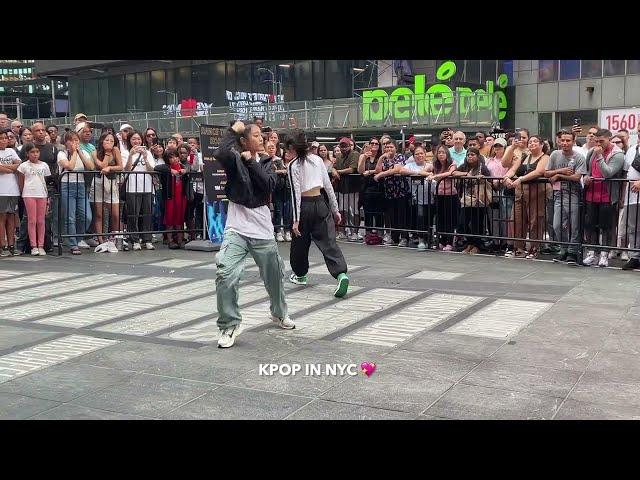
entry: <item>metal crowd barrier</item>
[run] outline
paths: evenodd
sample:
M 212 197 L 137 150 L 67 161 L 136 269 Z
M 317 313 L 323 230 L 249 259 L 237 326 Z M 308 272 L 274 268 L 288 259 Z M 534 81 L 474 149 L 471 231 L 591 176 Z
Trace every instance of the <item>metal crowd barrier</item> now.
M 630 191 L 628 179 L 594 179 L 591 187 L 583 188 L 578 182 L 561 182 L 554 188 L 548 179 L 544 178 L 522 183 L 508 190 L 502 183 L 502 177 L 449 177 L 432 183 L 423 176 L 401 176 L 406 183 L 405 195 L 396 199 L 385 198 L 384 180 L 377 182 L 380 188 L 366 190 L 367 179 L 359 174 L 341 175 L 340 180 L 333 183 L 343 220 L 337 232 L 347 229 L 359 233 L 367 233 L 373 230 L 390 233 L 396 242 L 398 237 L 408 238 L 409 234 L 417 235 L 429 247 L 449 244 L 455 247 L 453 238 L 480 239 L 485 249 L 488 243 L 497 248 L 505 243 L 514 249 L 526 250 L 526 243 L 537 250 L 542 245 L 564 246 L 581 254 L 583 249 L 640 251 L 640 239 L 636 233 L 640 227 L 640 212 L 635 199 L 639 195 Z M 592 203 L 589 199 L 589 189 L 604 184 L 609 190 L 620 189 L 619 202 L 604 209 L 594 223 Z M 622 208 L 626 202 L 632 206 Z
M 455 239 L 464 239 L 484 249 L 488 244 L 497 247 L 506 243 L 524 251 L 526 244 L 538 247 L 542 244 L 564 246 L 577 251 L 579 258 L 583 250 L 616 250 L 640 252 L 638 194 L 632 192 L 627 179 L 594 179 L 586 189 L 574 182 L 562 182 L 561 190 L 554 190 L 548 179 L 539 179 L 521 184 L 514 189 L 508 189 L 501 183 L 502 177 L 449 177 L 436 182 L 427 180 L 425 176 L 400 176 L 404 183 L 403 196 L 393 199 L 385 197 L 384 179 L 379 182 L 359 174 L 342 175 L 333 185 L 344 222 L 337 227 L 340 233 L 350 228 L 352 235 L 372 232 L 389 233 L 395 241 L 415 235 L 430 248 L 448 244 L 455 247 Z M 168 179 L 157 172 L 119 172 L 108 178 L 97 171 L 65 171 L 59 177 L 57 202 L 58 254 L 62 255 L 62 239 L 115 236 L 137 237 L 163 233 L 190 233 L 188 228 L 167 228 L 157 224 L 160 190 L 164 187 L 175 189 L 176 176 Z M 291 203 L 289 191 L 285 189 L 272 195 L 274 228 L 291 228 Z M 202 173 L 190 172 L 184 184 L 189 187 Z M 126 197 L 121 199 L 119 189 L 125 179 L 129 177 Z M 77 188 L 81 176 L 84 182 L 85 189 Z M 102 213 L 97 209 L 101 203 Z
M 189 172 L 184 175 L 176 176 L 155 171 L 131 171 L 115 172 L 105 175 L 98 171 L 81 171 L 64 171 L 59 175 L 58 188 L 59 195 L 52 200 L 58 203 L 57 216 L 58 255 L 62 254 L 64 240 L 68 240 L 71 245 L 87 238 L 98 237 L 99 243 L 105 242 L 108 237 L 118 240 L 127 238 L 135 243 L 151 243 L 153 234 L 176 234 L 193 233 L 195 229 L 185 228 L 185 218 L 189 218 L 189 208 L 196 210 L 203 207 L 196 204 L 196 197 L 193 191 L 193 182 L 202 176 L 202 172 Z M 165 194 L 160 193 L 166 188 L 173 195 L 180 192 L 180 187 L 185 198 L 183 203 L 185 207 L 181 228 L 167 228 L 164 224 L 164 204 Z M 126 183 L 126 191 L 122 188 Z

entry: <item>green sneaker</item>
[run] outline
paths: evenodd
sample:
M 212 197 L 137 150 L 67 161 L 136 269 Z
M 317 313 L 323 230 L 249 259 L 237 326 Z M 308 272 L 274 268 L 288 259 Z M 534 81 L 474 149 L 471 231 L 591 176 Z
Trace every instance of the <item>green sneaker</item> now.
M 333 296 L 340 298 L 346 295 L 348 289 L 349 283 L 349 277 L 344 273 L 338 274 L 338 284 Z
M 307 275 L 299 277 L 294 274 L 296 273 L 292 273 L 289 278 L 290 282 L 299 285 L 307 285 Z

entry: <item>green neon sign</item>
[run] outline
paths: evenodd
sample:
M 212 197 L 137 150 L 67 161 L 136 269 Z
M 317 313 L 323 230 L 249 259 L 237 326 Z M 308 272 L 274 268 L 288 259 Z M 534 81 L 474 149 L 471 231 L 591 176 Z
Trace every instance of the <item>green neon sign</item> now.
M 414 86 L 413 90 L 407 86 L 403 86 L 396 88 L 390 93 L 382 89 L 374 89 L 363 91 L 363 120 L 368 121 L 383 121 L 389 116 L 400 123 L 407 120 L 411 119 L 414 104 L 418 119 L 427 117 L 431 120 L 442 114 L 450 114 L 454 107 L 454 91 L 449 85 L 442 83 L 433 84 L 426 89 L 426 75 L 415 75 L 414 80 Z M 503 120 L 506 116 L 507 104 L 507 99 L 503 89 L 507 87 L 508 79 L 507 74 L 502 74 L 498 77 L 497 88 L 493 81 L 486 81 L 486 89 L 479 88 L 473 91 L 470 87 L 462 86 L 455 87 L 455 92 L 459 95 L 458 111 L 461 116 L 465 116 L 474 111 L 489 111 L 497 107 L 499 120 Z M 446 61 L 436 71 L 436 78 L 443 82 L 448 80 L 456 74 L 456 64 L 452 61 Z M 494 93 L 497 93 L 497 106 L 494 106 Z

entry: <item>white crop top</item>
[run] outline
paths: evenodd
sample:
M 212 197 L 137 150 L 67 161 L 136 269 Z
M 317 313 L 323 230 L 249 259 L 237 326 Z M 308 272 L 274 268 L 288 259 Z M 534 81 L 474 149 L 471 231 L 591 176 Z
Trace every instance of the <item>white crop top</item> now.
M 338 206 L 334 191 L 329 178 L 326 167 L 323 161 L 319 156 L 310 153 L 302 163 L 298 157 L 288 164 L 288 172 L 291 184 L 291 189 L 293 212 L 293 222 L 300 221 L 300 214 L 301 194 L 312 189 L 319 187 L 323 188 L 327 194 L 332 212 L 338 212 Z

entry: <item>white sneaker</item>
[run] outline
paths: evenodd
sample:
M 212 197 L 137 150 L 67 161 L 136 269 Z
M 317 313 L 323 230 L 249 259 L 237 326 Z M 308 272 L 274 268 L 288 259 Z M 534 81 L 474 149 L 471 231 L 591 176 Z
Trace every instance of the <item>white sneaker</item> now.
M 589 251 L 587 252 L 587 256 L 583 261 L 583 265 L 590 266 L 595 264 L 599 261 L 597 259 L 594 251 Z
M 336 239 L 339 240 L 346 240 L 348 238 L 345 234 L 344 232 L 338 232 L 336 236 Z
M 617 256 L 617 254 L 616 250 L 610 250 L 608 254 L 608 259 L 612 259 Z
M 133 245 L 133 249 L 134 251 L 138 251 L 141 250 L 141 246 L 139 242 L 135 242 Z
M 241 326 L 237 325 L 223 330 L 220 337 L 218 341 L 218 348 L 228 348 L 234 345 L 235 339 L 240 333 L 240 327 Z
M 427 248 L 426 244 L 422 241 L 421 240 L 418 244 L 418 250 L 424 251 L 422 250 L 427 250 Z
M 386 242 L 384 243 L 391 241 L 391 237 L 389 233 L 385 233 L 385 235 L 383 237 L 383 242 Z
M 47 254 L 44 248 L 38 248 L 39 252 L 39 255 L 42 256 L 46 256 Z
M 145 245 L 145 249 L 150 250 L 155 250 L 155 248 L 153 244 L 148 242 L 143 245 Z
M 292 241 L 292 237 L 290 232 L 286 230 L 284 238 L 286 242 L 290 242 Z
M 276 241 L 279 242 L 283 242 L 285 241 L 284 236 L 282 231 L 278 231 L 278 233 L 276 235 Z
M 628 261 L 629 259 L 629 255 L 627 251 L 623 251 L 621 255 L 620 254 L 620 259 L 624 261 Z
M 348 237 L 348 241 L 351 242 L 357 242 L 359 241 L 358 236 L 357 234 L 352 234 Z
M 295 329 L 295 323 L 290 319 L 288 315 L 287 316 L 283 318 L 279 318 L 272 315 L 271 314 L 271 318 L 274 323 L 275 323 L 280 327 L 284 329 Z
M 391 237 L 387 238 L 388 239 L 383 240 L 383 244 L 386 246 L 396 246 L 396 244 Z
M 405 238 L 401 238 L 398 244 L 399 247 L 407 247 L 408 245 L 408 240 Z
M 82 240 L 78 242 L 77 246 L 82 249 L 89 249 L 90 247 L 89 243 L 88 245 L 84 240 Z
M 600 267 L 607 267 L 609 266 L 608 261 L 608 254 L 606 251 L 602 251 L 601 253 L 600 251 L 600 257 L 598 265 Z
M 32 248 L 31 253 L 32 256 L 36 256 L 40 255 L 39 249 L 37 248 Z
M 108 242 L 106 242 L 107 252 L 110 253 L 116 253 L 118 252 L 118 248 L 116 246 L 114 242 L 110 241 Z

